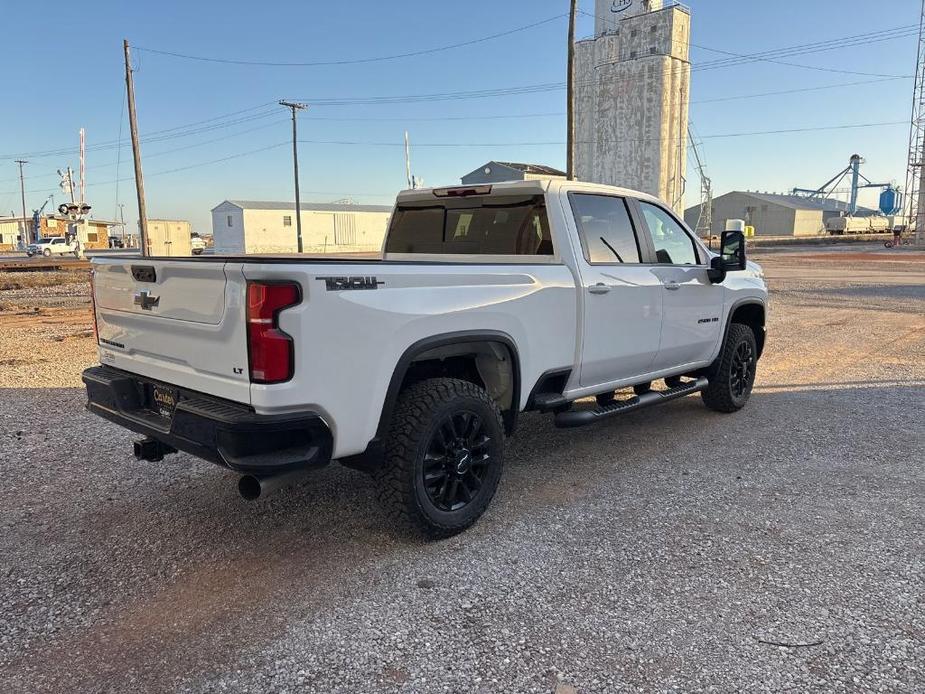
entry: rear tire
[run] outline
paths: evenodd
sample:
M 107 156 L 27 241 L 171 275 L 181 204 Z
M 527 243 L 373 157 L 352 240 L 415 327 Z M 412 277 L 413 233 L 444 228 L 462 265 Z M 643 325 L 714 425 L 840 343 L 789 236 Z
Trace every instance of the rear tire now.
M 374 472 L 379 499 L 389 515 L 405 528 L 434 539 L 454 535 L 470 527 L 483 514 L 494 495 L 500 480 L 503 464 L 504 430 L 499 408 L 485 390 L 470 382 L 448 378 L 435 378 L 414 384 L 400 395 L 386 438 L 384 463 Z
M 710 385 L 700 393 L 703 401 L 708 408 L 719 412 L 730 413 L 740 410 L 748 401 L 754 382 L 757 364 L 757 348 L 754 332 L 745 324 L 733 323 L 730 327 L 722 350 L 718 358 L 709 368 L 706 374 Z

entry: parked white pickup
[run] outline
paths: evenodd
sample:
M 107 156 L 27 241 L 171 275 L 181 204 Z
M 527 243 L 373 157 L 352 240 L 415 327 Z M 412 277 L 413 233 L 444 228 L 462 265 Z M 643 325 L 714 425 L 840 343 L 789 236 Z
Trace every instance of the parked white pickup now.
M 399 195 L 380 261 L 297 256 L 203 256 L 196 258 L 93 258 L 95 310 L 102 366 L 85 371 L 90 410 L 146 436 L 135 445 L 138 457 L 156 460 L 177 448 L 241 472 L 240 492 L 253 498 L 333 459 L 372 471 L 388 510 L 428 535 L 446 535 L 469 527 L 487 507 L 501 478 L 504 436 L 513 434 L 521 411 L 551 411 L 558 426 L 578 426 L 699 391 L 711 409 L 732 413 L 746 404 L 765 341 L 766 287 L 759 266 L 745 260 L 745 240 L 738 231 L 724 234 L 721 255 L 711 254 L 667 206 L 651 196 L 612 187 L 565 181 L 531 181 L 480 186 L 405 191 Z M 597 406 L 574 406 L 575 400 L 596 395 Z M 614 391 L 630 387 L 636 394 L 618 399 Z
M 41 238 L 28 245 L 26 251 L 28 256 L 42 255 L 48 257 L 52 255 L 77 254 L 78 245 L 76 241 L 69 241 L 63 236 L 57 237 Z

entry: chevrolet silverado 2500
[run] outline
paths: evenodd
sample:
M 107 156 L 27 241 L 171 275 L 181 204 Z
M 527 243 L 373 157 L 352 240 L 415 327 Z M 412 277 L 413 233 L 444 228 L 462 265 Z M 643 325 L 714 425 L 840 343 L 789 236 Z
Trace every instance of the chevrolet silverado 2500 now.
M 84 371 L 89 410 L 145 437 L 135 443 L 136 457 L 155 461 L 179 449 L 239 472 L 240 494 L 253 499 L 334 460 L 372 473 L 385 508 L 400 521 L 432 537 L 464 530 L 482 515 L 500 482 L 505 437 L 514 434 L 520 412 L 550 412 L 559 427 L 576 427 L 698 392 L 707 407 L 723 413 L 741 409 L 749 397 L 764 344 L 767 291 L 760 267 L 745 259 L 745 240 L 738 231 L 724 234 L 719 255 L 710 252 L 666 205 L 649 195 L 600 185 L 554 180 L 404 191 L 399 195 L 379 260 L 291 256 L 205 256 L 193 258 L 94 257 L 93 296 L 101 365 Z M 577 400 L 591 397 L 596 404 L 575 406 Z

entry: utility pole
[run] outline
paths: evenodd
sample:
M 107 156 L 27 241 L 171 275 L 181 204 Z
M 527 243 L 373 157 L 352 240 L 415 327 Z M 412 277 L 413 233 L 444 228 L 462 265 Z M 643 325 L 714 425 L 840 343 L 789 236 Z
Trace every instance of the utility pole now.
M 24 186 L 23 165 L 29 162 L 26 160 L 15 160 L 19 167 L 19 172 L 21 192 L 22 211 L 23 219 L 22 226 L 23 232 L 21 236 L 21 240 L 24 247 L 27 246 L 31 243 L 31 236 L 26 225 L 26 208 L 24 190 Z
M 297 251 L 302 254 L 303 248 L 299 186 L 298 156 L 297 139 L 297 124 L 296 111 L 309 108 L 304 104 L 280 100 L 279 104 L 287 108 L 291 109 L 292 117 L 293 147 L 293 158 L 296 214 L 297 236 Z
M 574 102 L 575 98 L 574 89 L 574 65 L 575 29 L 578 6 L 578 0 L 571 0 L 568 34 L 567 85 L 567 180 L 575 180 L 575 137 Z
M 132 144 L 139 220 L 141 255 L 146 256 L 150 254 L 148 234 L 145 195 L 136 114 L 133 77 L 133 72 L 131 67 L 129 43 L 126 38 L 124 42 L 124 54 L 126 78 L 126 86 L 131 137 Z

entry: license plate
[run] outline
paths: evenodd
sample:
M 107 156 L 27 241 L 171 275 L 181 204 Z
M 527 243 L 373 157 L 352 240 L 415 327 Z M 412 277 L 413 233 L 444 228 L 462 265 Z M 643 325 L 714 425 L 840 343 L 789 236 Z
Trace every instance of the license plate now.
M 172 418 L 178 399 L 178 393 L 176 389 L 158 385 L 151 385 L 150 390 L 149 409 L 166 418 Z

